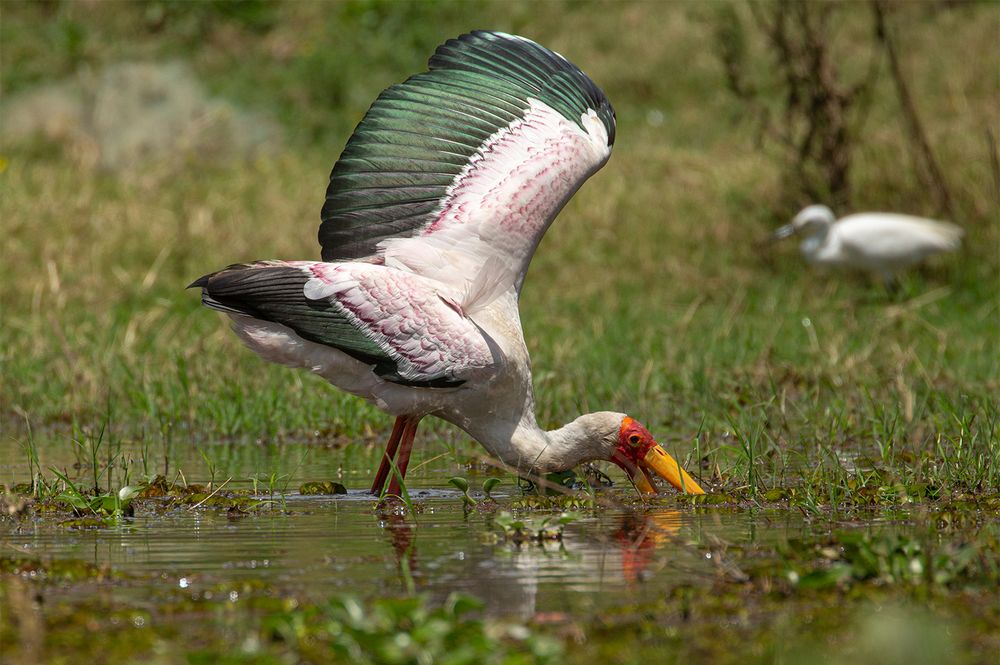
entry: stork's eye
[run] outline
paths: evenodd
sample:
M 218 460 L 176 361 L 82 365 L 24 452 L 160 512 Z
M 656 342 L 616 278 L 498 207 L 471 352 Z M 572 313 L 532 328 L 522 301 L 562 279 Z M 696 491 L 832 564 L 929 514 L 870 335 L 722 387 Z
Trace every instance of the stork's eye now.
M 636 446 L 641 442 L 641 437 L 637 434 L 633 434 L 628 437 L 628 441 L 631 445 Z

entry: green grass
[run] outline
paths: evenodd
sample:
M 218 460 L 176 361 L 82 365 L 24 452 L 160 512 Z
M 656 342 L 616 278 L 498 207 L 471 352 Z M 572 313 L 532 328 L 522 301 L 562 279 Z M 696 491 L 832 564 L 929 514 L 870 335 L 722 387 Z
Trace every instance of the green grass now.
M 996 487 L 1000 473 L 998 423 L 1000 234 L 984 130 L 999 119 L 994 98 L 996 7 L 982 4 L 935 10 L 903 6 L 894 15 L 914 95 L 956 197 L 957 217 L 968 234 L 962 251 L 908 276 L 897 300 L 861 278 L 818 275 L 804 266 L 791 245 L 764 252 L 754 244 L 790 214 L 776 149 L 757 146 L 739 103 L 728 95 L 711 43 L 715 13 L 702 4 L 376 2 L 200 4 L 7 4 L 2 25 L 4 96 L 72 72 L 125 58 L 186 58 L 216 93 L 277 116 L 290 133 L 283 153 L 251 164 L 206 166 L 192 158 L 182 170 L 121 179 L 79 166 L 72 153 L 53 145 L 3 146 L 0 199 L 4 244 L 0 273 L 1 330 L 0 435 L 39 450 L 67 445 L 76 427 L 97 431 L 112 409 L 117 437 L 171 449 L 172 442 L 337 440 L 368 441 L 383 439 L 391 422 L 377 410 L 307 374 L 265 364 L 241 347 L 224 324 L 183 287 L 202 274 L 239 260 L 317 257 L 316 224 L 329 169 L 352 127 L 380 89 L 420 69 L 435 44 L 468 28 L 489 27 L 524 33 L 568 55 L 603 85 L 618 111 L 619 139 L 611 162 L 571 201 L 540 247 L 524 288 L 521 314 L 533 360 L 540 421 L 554 427 L 587 410 L 623 409 L 646 423 L 685 464 L 722 470 L 721 487 L 752 492 L 804 483 L 826 504 L 857 480 L 853 459 L 871 460 L 905 484 L 930 481 L 960 490 Z M 877 85 L 852 175 L 856 207 L 933 214 L 933 199 L 919 184 L 887 79 Z M 857 67 L 868 10 L 842 7 L 834 40 L 845 68 Z M 424 421 L 420 438 L 465 439 L 446 425 Z

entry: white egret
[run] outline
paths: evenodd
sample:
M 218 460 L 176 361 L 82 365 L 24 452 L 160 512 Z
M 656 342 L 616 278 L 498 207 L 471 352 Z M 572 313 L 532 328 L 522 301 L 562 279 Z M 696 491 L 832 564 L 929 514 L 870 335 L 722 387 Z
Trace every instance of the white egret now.
M 898 271 L 918 263 L 930 255 L 956 250 L 965 232 L 955 224 L 901 214 L 874 212 L 852 214 L 838 220 L 830 208 L 824 205 L 811 205 L 799 212 L 790 223 L 778 228 L 771 237 L 777 240 L 801 233 L 804 237 L 800 248 L 807 261 L 815 265 L 854 269 L 878 274 L 888 286 L 892 284 Z

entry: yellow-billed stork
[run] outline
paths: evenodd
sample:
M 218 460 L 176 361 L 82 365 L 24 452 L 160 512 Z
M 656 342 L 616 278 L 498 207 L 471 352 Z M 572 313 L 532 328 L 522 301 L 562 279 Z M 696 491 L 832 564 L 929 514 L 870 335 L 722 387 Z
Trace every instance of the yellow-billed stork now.
M 230 315 L 234 331 L 249 348 L 268 360 L 313 371 L 339 388 L 367 400 L 397 418 L 371 491 L 398 494 L 419 420 L 429 414 L 459 426 L 516 473 L 532 475 L 564 470 L 590 460 L 610 460 L 623 468 L 640 491 L 655 492 L 653 473 L 689 494 L 704 492 L 638 421 L 618 412 L 591 413 L 551 432 L 536 423 L 529 357 L 519 320 L 518 297 L 531 258 L 549 224 L 584 181 L 607 162 L 615 136 L 615 112 L 602 90 L 566 58 L 522 37 L 479 30 L 445 42 L 430 58 L 429 69 L 383 91 L 358 125 L 331 173 L 319 234 L 323 261 L 262 261 L 232 266 L 196 280 L 205 305 Z M 398 473 L 389 478 L 393 459 Z

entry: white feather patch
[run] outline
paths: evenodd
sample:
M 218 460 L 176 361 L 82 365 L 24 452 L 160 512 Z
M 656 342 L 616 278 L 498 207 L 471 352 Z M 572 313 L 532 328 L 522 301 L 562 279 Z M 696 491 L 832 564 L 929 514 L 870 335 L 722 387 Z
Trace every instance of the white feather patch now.
M 348 275 L 337 271 L 327 271 L 322 277 L 314 276 L 306 282 L 303 288 L 303 293 L 305 297 L 311 300 L 324 300 L 343 292 L 357 285 L 357 281 Z
M 468 282 L 460 303 L 463 310 L 467 316 L 487 306 L 514 286 L 513 272 L 503 259 L 494 255 L 489 257 L 473 279 Z

